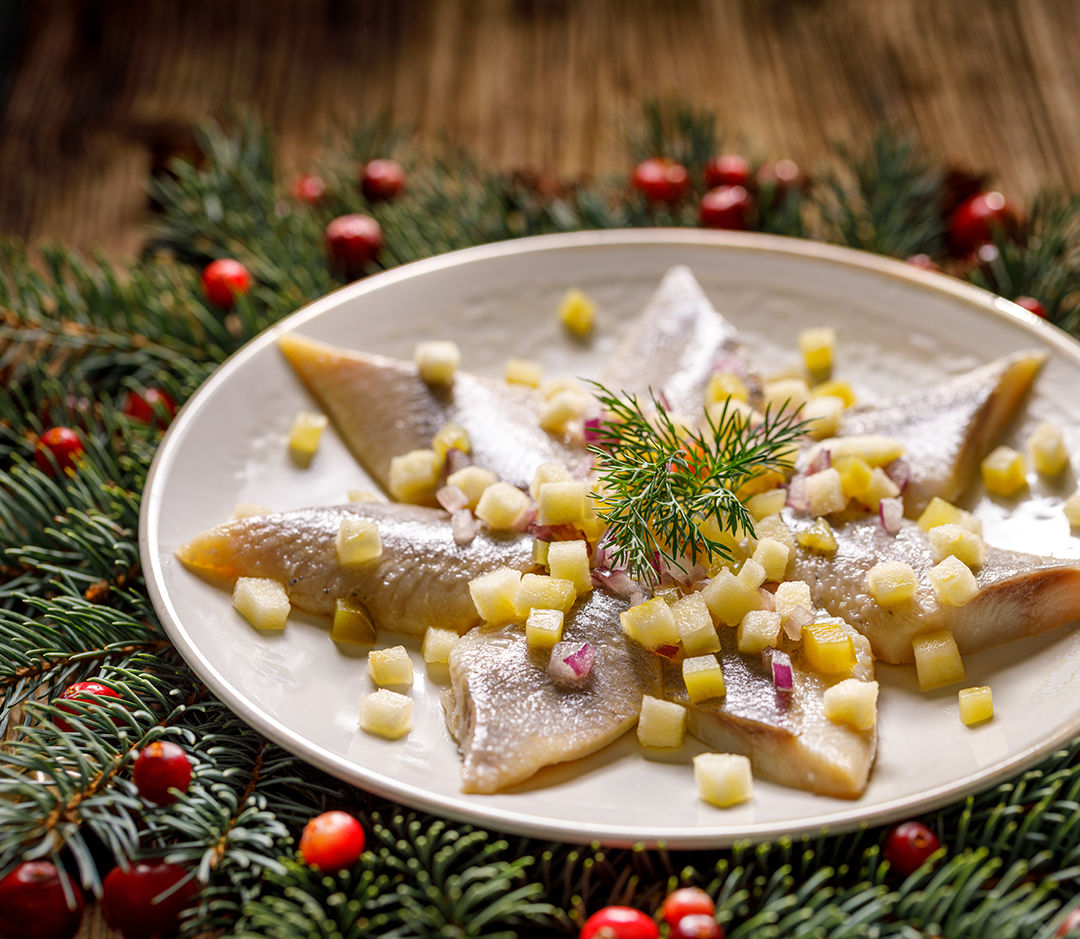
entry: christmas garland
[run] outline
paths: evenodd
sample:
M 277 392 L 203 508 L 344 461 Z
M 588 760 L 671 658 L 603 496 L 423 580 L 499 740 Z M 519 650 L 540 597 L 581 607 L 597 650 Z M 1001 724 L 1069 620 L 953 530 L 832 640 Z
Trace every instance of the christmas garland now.
M 33 916 L 41 935 L 71 935 L 81 910 L 81 892 L 102 896 L 107 917 L 129 937 L 223 929 L 231 936 L 264 937 L 577 936 L 590 913 L 623 904 L 648 913 L 612 926 L 614 937 L 656 935 L 656 922 L 674 922 L 688 910 L 715 924 L 661 926 L 671 937 L 1050 936 L 1077 924 L 1075 882 L 1080 873 L 1080 741 L 1046 759 L 1039 767 L 924 820 L 929 827 L 740 845 L 725 851 L 608 850 L 510 838 L 403 810 L 324 776 L 260 737 L 210 695 L 170 645 L 148 599 L 138 561 L 139 501 L 159 436 L 177 406 L 235 349 L 283 316 L 347 279 L 433 254 L 500 239 L 574 229 L 704 224 L 814 237 L 938 267 L 1025 304 L 1069 332 L 1080 327 L 1080 198 L 1047 192 L 1022 211 L 984 185 L 984 179 L 943 167 L 913 141 L 887 130 L 808 180 L 790 160 L 759 163 L 725 152 L 711 117 L 674 104 L 649 105 L 629 142 L 629 179 L 569 184 L 539 174 L 489 173 L 463 154 L 419 157 L 409 140 L 387 122 L 370 125 L 332 142 L 318 171 L 286 186 L 278 177 L 271 138 L 251 119 L 201 128 L 199 163 L 178 161 L 150 185 L 160 211 L 143 258 L 123 269 L 49 246 L 37 258 L 13 243 L 0 247 L 0 722 L 6 735 L 0 769 L 0 935 L 19 935 L 19 916 Z M 345 810 L 299 830 L 324 809 Z

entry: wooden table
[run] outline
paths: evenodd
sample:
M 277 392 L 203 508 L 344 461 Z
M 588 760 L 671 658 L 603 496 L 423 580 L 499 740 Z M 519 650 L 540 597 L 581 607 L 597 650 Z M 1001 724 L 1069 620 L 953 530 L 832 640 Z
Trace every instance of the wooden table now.
M 733 142 L 760 156 L 790 156 L 810 169 L 825 158 L 832 143 L 858 141 L 886 121 L 912 130 L 945 159 L 993 173 L 995 183 L 1021 201 L 1043 186 L 1080 187 L 1080 5 L 1074 0 L 470 0 L 185 0 L 8 0 L 0 26 L 0 231 L 35 241 L 46 236 L 120 257 L 137 254 L 150 208 L 144 186 L 148 174 L 191 145 L 190 122 L 250 105 L 272 123 L 290 171 L 307 166 L 334 120 L 354 121 L 387 111 L 427 142 L 447 137 L 503 168 L 541 168 L 571 177 L 626 169 L 620 133 L 644 97 L 676 95 L 695 106 L 714 109 Z M 80 935 L 102 937 L 109 932 L 91 911 Z

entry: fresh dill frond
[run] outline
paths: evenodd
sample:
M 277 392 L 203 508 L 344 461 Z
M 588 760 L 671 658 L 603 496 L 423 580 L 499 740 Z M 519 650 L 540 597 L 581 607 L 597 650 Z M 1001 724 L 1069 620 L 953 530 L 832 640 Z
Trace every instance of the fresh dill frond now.
M 643 410 L 636 397 L 617 394 L 594 381 L 595 392 L 604 412 L 588 450 L 597 458 L 599 516 L 608 524 L 607 549 L 615 565 L 624 568 L 633 576 L 655 586 L 661 557 L 683 570 L 700 560 L 732 559 L 728 546 L 714 536 L 716 532 L 753 535 L 753 521 L 737 491 L 758 474 L 791 468 L 797 439 L 805 433 L 806 423 L 793 408 L 766 412 L 760 423 L 753 423 L 742 411 L 724 404 L 717 420 L 706 414 L 706 426 L 698 431 L 677 425 L 660 400 L 650 391 L 651 410 Z M 717 526 L 710 535 L 709 519 Z

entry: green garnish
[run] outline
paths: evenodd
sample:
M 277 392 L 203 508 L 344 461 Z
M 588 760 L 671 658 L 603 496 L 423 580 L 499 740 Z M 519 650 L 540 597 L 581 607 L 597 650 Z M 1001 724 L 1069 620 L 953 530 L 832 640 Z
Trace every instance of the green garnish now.
M 782 408 L 775 414 L 767 410 L 761 423 L 751 424 L 747 416 L 725 404 L 717 421 L 707 415 L 707 426 L 700 432 L 677 426 L 662 403 L 650 392 L 654 412 L 646 416 L 636 397 L 615 394 L 599 383 L 593 383 L 605 414 L 592 434 L 589 450 L 595 457 L 601 492 L 594 493 L 602 507 L 598 513 L 608 525 L 607 550 L 615 566 L 625 567 L 630 575 L 654 585 L 658 579 L 658 559 L 663 557 L 683 571 L 703 557 L 708 561 L 733 559 L 727 545 L 702 531 L 703 523 L 713 518 L 720 532 L 754 534 L 752 518 L 736 492 L 744 483 L 761 473 L 791 468 L 795 441 L 805 433 L 807 423 L 794 410 Z

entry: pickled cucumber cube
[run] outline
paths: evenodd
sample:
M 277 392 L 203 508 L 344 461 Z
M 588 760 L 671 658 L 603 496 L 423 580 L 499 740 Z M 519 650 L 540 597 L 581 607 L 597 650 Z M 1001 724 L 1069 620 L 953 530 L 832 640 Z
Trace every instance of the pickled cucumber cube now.
M 802 418 L 808 422 L 807 434 L 814 439 L 822 439 L 836 434 L 845 405 L 841 398 L 828 395 L 818 395 L 810 398 L 803 407 Z
M 740 622 L 737 629 L 737 646 L 739 651 L 745 654 L 758 655 L 767 648 L 777 646 L 782 622 L 782 615 L 777 612 L 762 610 L 754 610 L 747 613 Z
M 469 583 L 470 594 L 479 615 L 484 621 L 494 625 L 502 625 L 517 620 L 517 610 L 514 601 L 522 576 L 520 572 L 508 567 L 502 567 L 473 579 Z
M 269 578 L 241 577 L 236 580 L 232 598 L 233 605 L 256 629 L 267 631 L 284 629 L 290 609 L 290 603 L 284 584 Z
M 908 603 L 914 598 L 918 585 L 914 570 L 907 562 L 897 561 L 882 561 L 874 565 L 867 573 L 867 588 L 870 594 L 879 605 L 889 608 Z
M 497 482 L 484 489 L 476 506 L 475 515 L 496 531 L 511 529 L 530 503 L 528 495 L 508 482 Z
M 465 453 L 471 453 L 471 442 L 467 431 L 460 425 L 454 422 L 447 422 L 432 438 L 431 448 L 440 456 L 444 458 L 450 449 L 455 449 Z
M 826 554 L 835 552 L 838 546 L 831 527 L 825 519 L 817 518 L 810 526 L 797 532 L 795 537 L 799 545 L 808 549 Z
M 344 566 L 359 565 L 379 558 L 382 553 L 382 543 L 377 523 L 370 519 L 355 517 L 347 517 L 341 520 L 335 542 L 337 559 Z
M 539 566 L 547 566 L 550 547 L 550 542 L 539 539 L 534 539 L 532 546 L 532 557 L 533 563 Z
M 820 327 L 800 331 L 798 341 L 807 371 L 814 377 L 827 378 L 831 372 L 836 339 L 836 333 L 834 329 L 827 327 Z
M 1076 528 L 1080 528 L 1080 490 L 1069 497 L 1065 502 L 1063 506 L 1064 513 L 1071 527 Z
M 928 576 L 939 603 L 943 605 L 957 607 L 965 605 L 978 591 L 977 581 L 970 568 L 955 556 L 951 555 L 929 569 Z
M 809 388 L 807 382 L 802 379 L 790 378 L 765 383 L 763 391 L 764 397 L 764 407 L 768 413 L 777 414 L 782 410 L 793 411 L 803 407 L 809 398 Z
M 736 627 L 747 613 L 760 608 L 762 600 L 757 590 L 746 585 L 727 569 L 719 571 L 700 592 L 714 621 L 730 627 Z
M 850 672 L 856 664 L 854 645 L 852 639 L 840 625 L 833 623 L 816 623 L 803 626 L 802 639 L 804 653 L 808 662 L 813 669 L 824 674 L 842 674 Z
M 680 637 L 671 608 L 659 596 L 624 610 L 620 615 L 620 624 L 625 633 L 646 648 L 655 649 L 669 645 L 673 646 L 678 644 Z
M 676 748 L 682 746 L 685 736 L 687 717 L 686 709 L 681 705 L 644 694 L 637 729 L 638 740 L 643 746 L 657 748 Z
M 707 654 L 683 659 L 682 672 L 684 682 L 690 701 L 694 703 L 715 698 L 725 697 L 726 691 L 721 664 L 714 655 Z
M 805 483 L 808 502 L 808 509 L 811 515 L 818 516 L 826 515 L 841 511 L 846 507 L 847 499 L 843 492 L 842 480 L 838 470 L 831 467 L 806 477 Z
M 412 699 L 406 695 L 383 688 L 363 698 L 360 707 L 359 726 L 365 732 L 391 739 L 398 739 L 408 734 L 412 727 L 413 705 Z
M 558 316 L 561 323 L 573 334 L 580 337 L 588 335 L 593 328 L 596 312 L 596 305 L 584 292 L 575 287 L 568 290 L 563 296 L 558 307 Z
M 736 754 L 704 753 L 693 757 L 694 778 L 700 798 L 707 803 L 720 807 L 728 807 L 748 801 L 752 795 L 752 775 L 750 761 L 746 756 Z
M 1027 448 L 1036 471 L 1044 476 L 1053 477 L 1061 473 L 1070 460 L 1061 429 L 1050 422 L 1044 421 L 1039 423 L 1027 441 Z
M 460 364 L 460 352 L 456 343 L 449 341 L 434 340 L 418 343 L 414 350 L 414 361 L 418 368 L 421 378 L 429 384 L 451 384 L 453 377 Z
M 551 542 L 547 551 L 547 566 L 552 577 L 568 580 L 573 583 L 579 597 L 593 588 L 587 543 L 581 540 Z
M 424 661 L 428 664 L 444 664 L 448 663 L 450 653 L 460 637 L 456 631 L 437 627 L 430 627 L 425 631 L 421 650 Z
M 742 565 L 737 576 L 740 581 L 746 586 L 756 590 L 765 581 L 766 573 L 763 565 L 751 557 L 745 560 Z
M 758 540 L 751 559 L 762 567 L 766 581 L 778 582 L 784 579 L 791 553 L 788 546 L 772 538 L 766 537 Z
M 841 399 L 846 409 L 856 403 L 856 396 L 849 382 L 845 381 L 830 380 L 819 383 L 811 389 L 811 396 L 834 396 Z
M 952 554 L 970 568 L 975 569 L 983 564 L 985 557 L 985 544 L 979 535 L 957 524 L 947 523 L 930 528 L 927 534 L 935 561 L 940 561 Z
M 991 688 L 987 686 L 980 686 L 958 690 L 959 713 L 961 721 L 967 726 L 971 726 L 992 719 L 993 715 L 993 705 Z
M 949 630 L 939 630 L 915 637 L 912 643 L 918 683 L 921 690 L 931 690 L 961 681 L 967 676 L 955 639 Z
M 562 482 L 545 482 L 539 488 L 537 521 L 542 525 L 573 524 L 582 520 L 585 515 L 588 490 L 588 483 L 578 480 Z
M 430 503 L 434 498 L 434 494 L 439 487 L 445 460 L 432 449 L 417 449 L 391 459 L 388 474 L 388 488 L 395 501 L 417 504 Z
M 540 463 L 535 472 L 529 490 L 530 494 L 534 500 L 539 500 L 540 486 L 550 482 L 563 482 L 572 481 L 572 476 L 564 464 L 552 461 Z
M 541 411 L 539 422 L 543 429 L 554 434 L 564 434 L 573 422 L 582 420 L 592 404 L 592 398 L 582 391 L 564 390 L 557 393 L 546 401 Z
M 475 510 L 485 490 L 497 482 L 497 476 L 491 471 L 471 464 L 447 476 L 447 485 L 454 486 L 463 491 L 468 499 L 468 508 Z
M 872 511 L 878 511 L 882 498 L 894 498 L 900 495 L 899 486 L 879 467 L 875 467 L 872 471 L 868 484 L 858 498 L 861 503 Z
M 558 609 L 533 608 L 528 613 L 526 620 L 526 641 L 529 646 L 542 649 L 550 649 L 561 640 L 564 624 L 564 612 Z
M 876 681 L 864 681 L 852 678 L 841 681 L 825 690 L 823 697 L 824 708 L 826 717 L 835 723 L 845 724 L 858 731 L 867 731 L 874 727 L 877 717 L 877 702 L 880 684 Z
M 691 657 L 718 651 L 721 647 L 719 637 L 704 599 L 700 593 L 694 593 L 673 602 L 670 607 L 684 652 Z
M 994 449 L 980 464 L 980 472 L 987 491 L 992 494 L 1007 497 L 1015 494 L 1026 485 L 1026 463 L 1022 453 L 1010 447 L 1002 445 Z
M 411 686 L 413 682 L 413 672 L 412 661 L 404 646 L 399 645 L 382 650 L 373 650 L 368 653 L 369 674 L 374 682 L 380 686 L 389 685 Z
M 538 389 L 543 376 L 543 369 L 539 362 L 516 358 L 509 358 L 505 364 L 504 377 L 507 382 L 513 384 L 518 384 Z
M 744 402 L 749 401 L 749 394 L 746 384 L 740 376 L 731 372 L 714 372 L 709 378 L 706 390 L 706 405 L 732 398 Z
M 335 605 L 330 634 L 334 641 L 362 644 L 374 644 L 376 637 L 376 629 L 364 605 L 345 598 L 340 598 L 335 601 Z
M 328 424 L 328 419 L 325 415 L 303 411 L 297 414 L 289 434 L 288 445 L 290 453 L 294 460 L 301 465 L 307 466 L 318 449 L 323 432 Z
M 532 609 L 539 608 L 544 609 L 559 610 L 565 613 L 572 607 L 576 599 L 576 589 L 571 581 L 540 574 L 527 573 L 522 576 L 514 596 L 514 602 L 518 618 L 524 619 Z
M 928 532 L 931 528 L 944 524 L 954 524 L 959 525 L 982 536 L 982 522 L 971 513 L 956 506 L 934 495 L 917 521 L 919 527 Z
M 781 512 L 785 506 L 787 495 L 785 490 L 778 488 L 754 495 L 747 499 L 745 504 L 748 511 L 755 522 Z

